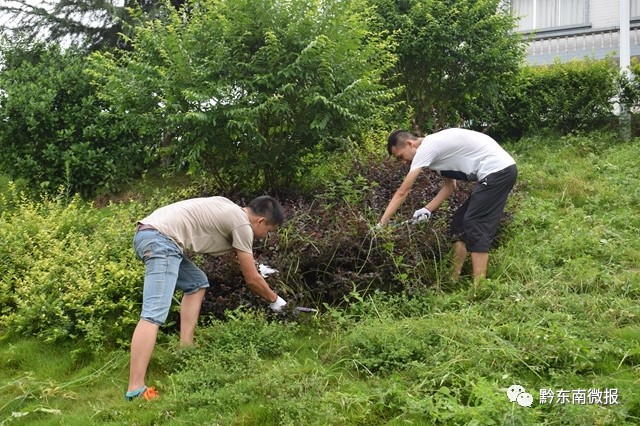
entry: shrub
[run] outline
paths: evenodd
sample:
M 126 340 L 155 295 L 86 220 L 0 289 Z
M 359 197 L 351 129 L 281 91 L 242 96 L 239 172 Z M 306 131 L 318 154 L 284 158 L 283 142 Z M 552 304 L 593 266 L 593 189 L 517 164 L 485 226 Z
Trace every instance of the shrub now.
M 621 74 L 621 86 L 622 90 L 620 99 L 622 104 L 631 112 L 632 133 L 637 134 L 640 127 L 640 121 L 638 113 L 640 106 L 640 63 L 637 58 L 633 58 L 629 70 L 629 74 Z
M 519 138 L 525 135 L 533 135 L 543 132 L 566 134 L 573 132 L 585 132 L 600 129 L 610 123 L 613 117 L 613 99 L 618 93 L 618 71 L 614 63 L 604 60 L 599 61 L 586 59 L 581 61 L 574 61 L 563 63 L 558 62 L 548 66 L 526 66 L 521 69 L 516 82 L 513 86 L 504 88 L 506 110 L 498 115 L 489 132 L 499 138 Z
M 11 210 L 15 205 L 16 201 L 16 195 L 27 190 L 27 184 L 26 180 L 22 179 L 14 180 L 8 176 L 0 174 L 0 213 L 6 210 Z
M 2 40 L 0 45 L 3 55 L 0 67 L 0 120 L 3 124 L 0 130 L 0 167 L 14 178 L 21 178 L 28 181 L 30 188 L 38 188 L 54 194 L 60 185 L 64 185 L 71 193 L 79 193 L 85 196 L 92 196 L 101 191 L 108 193 L 118 190 L 127 180 L 138 175 L 144 166 L 140 139 L 140 133 L 134 123 L 121 122 L 120 118 L 108 112 L 105 103 L 98 100 L 89 78 L 85 73 L 84 53 L 71 48 L 63 52 L 59 46 L 46 46 L 39 44 L 13 43 Z
M 130 210 L 124 209 L 114 210 L 112 215 L 100 214 L 75 197 L 67 205 L 62 198 L 45 200 L 38 204 L 21 197 L 13 211 L 4 211 L 0 217 L 0 226 L 3 230 L 0 236 L 0 268 L 3 272 L 0 285 L 0 327 L 12 333 L 37 336 L 46 341 L 81 340 L 87 343 L 87 348 L 94 350 L 106 345 L 122 345 L 130 336 L 132 325 L 137 322 L 142 278 L 142 265 L 135 257 L 131 248 L 132 232 L 125 232 L 123 228 L 129 226 L 133 229 Z
M 512 84 L 524 55 L 524 46 L 520 37 L 515 31 L 516 19 L 500 0 L 406 0 L 401 2 L 394 0 L 369 0 L 381 18 L 377 23 L 382 29 L 397 38 L 398 67 L 400 71 L 393 81 L 405 89 L 402 95 L 406 107 L 412 110 L 404 112 L 419 131 L 424 131 L 458 125 L 462 121 L 484 122 L 489 112 L 494 110 L 502 103 L 501 93 L 505 87 Z
M 381 82 L 381 76 L 394 65 L 389 43 L 368 27 L 374 16 L 363 0 L 317 2 L 310 0 L 295 1 L 186 1 L 184 9 L 170 13 L 162 20 L 147 21 L 136 28 L 132 51 L 94 55 L 92 68 L 102 97 L 137 119 L 142 127 L 160 127 L 164 133 L 162 150 L 149 146 L 152 152 L 173 159 L 172 166 L 192 170 L 208 170 L 223 188 L 248 193 L 260 187 L 276 192 L 305 174 L 311 159 L 321 159 L 323 152 L 344 148 L 348 140 L 358 140 L 358 135 L 370 128 L 371 120 L 384 111 L 391 94 Z

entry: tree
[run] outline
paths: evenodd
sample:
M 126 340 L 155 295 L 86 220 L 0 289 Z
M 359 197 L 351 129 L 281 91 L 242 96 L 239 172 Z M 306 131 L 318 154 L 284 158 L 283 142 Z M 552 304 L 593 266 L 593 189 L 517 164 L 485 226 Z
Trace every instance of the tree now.
M 167 20 L 141 21 L 132 38 L 133 51 L 117 54 L 97 53 L 93 58 L 94 75 L 103 99 L 134 116 L 141 127 L 161 126 L 166 146 L 154 145 L 155 153 L 172 155 L 174 167 L 211 171 L 223 188 L 248 191 L 263 188 L 278 191 L 296 181 L 325 152 L 343 148 L 367 129 L 373 118 L 383 111 L 391 95 L 381 82 L 381 77 L 392 65 L 391 44 L 370 30 L 369 24 L 375 17 L 361 0 L 260 0 L 211 0 L 189 2 L 186 9 L 171 12 Z
M 524 51 L 520 36 L 515 33 L 515 21 L 501 0 L 371 0 L 381 18 L 377 22 L 382 24 L 380 29 L 398 37 L 398 68 L 396 84 L 405 88 L 406 104 L 411 110 L 413 126 L 416 131 L 435 130 L 464 122 L 473 126 L 485 126 L 501 107 L 501 91 L 513 81 L 524 58 Z
M 96 191 L 116 191 L 128 179 L 139 174 L 144 164 L 141 146 L 144 137 L 136 127 L 110 113 L 106 104 L 97 98 L 85 70 L 84 53 L 70 48 L 62 52 L 59 46 L 47 46 L 42 43 L 16 44 L 5 39 L 0 43 L 3 59 L 0 68 L 0 154 L 0 169 L 16 178 L 25 178 L 32 187 L 55 193 L 61 185 L 70 193 L 78 192 L 86 196 L 96 195 Z
M 122 42 L 121 33 L 127 32 L 127 24 L 131 22 L 128 10 L 140 8 L 148 17 L 152 18 L 165 6 L 169 4 L 175 7 L 180 7 L 185 0 L 172 0 L 168 2 L 153 0 L 122 0 L 118 1 L 110 0 L 44 0 L 37 1 L 29 0 L 9 0 L 0 2 L 0 12 L 4 17 L 2 28 L 4 31 L 14 35 L 19 34 L 31 41 L 38 39 L 51 43 L 59 43 L 64 42 L 92 50 L 108 47 L 113 47 Z

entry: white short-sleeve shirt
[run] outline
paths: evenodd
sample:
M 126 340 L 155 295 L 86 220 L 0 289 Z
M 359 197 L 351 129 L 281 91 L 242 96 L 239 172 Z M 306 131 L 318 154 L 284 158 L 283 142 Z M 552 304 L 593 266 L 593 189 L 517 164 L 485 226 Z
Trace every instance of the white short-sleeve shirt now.
M 442 176 L 459 180 L 472 181 L 481 180 L 492 173 L 502 170 L 509 166 L 515 164 L 515 160 L 491 137 L 482 133 L 466 129 L 456 128 L 451 128 L 426 136 L 418 148 L 410 167 L 411 171 L 418 168 L 428 168 L 435 171 Z

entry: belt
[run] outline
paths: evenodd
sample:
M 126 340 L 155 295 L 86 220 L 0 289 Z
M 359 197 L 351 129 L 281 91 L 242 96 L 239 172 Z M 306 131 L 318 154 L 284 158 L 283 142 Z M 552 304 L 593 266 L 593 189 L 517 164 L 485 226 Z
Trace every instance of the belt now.
M 145 224 L 139 223 L 137 227 L 137 231 L 148 230 L 155 230 L 155 228 L 153 226 Z

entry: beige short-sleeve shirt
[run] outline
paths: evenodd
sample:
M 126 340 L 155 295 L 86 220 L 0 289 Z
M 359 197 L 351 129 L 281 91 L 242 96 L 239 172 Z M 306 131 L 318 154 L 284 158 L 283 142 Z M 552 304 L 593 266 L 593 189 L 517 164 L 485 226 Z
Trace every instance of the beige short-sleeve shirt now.
M 217 197 L 196 198 L 181 201 L 159 208 L 139 222 L 153 227 L 172 239 L 184 250 L 213 255 L 221 255 L 234 249 L 252 253 L 252 247 L 254 235 L 246 212 L 239 206 L 227 198 L 216 196 Z

